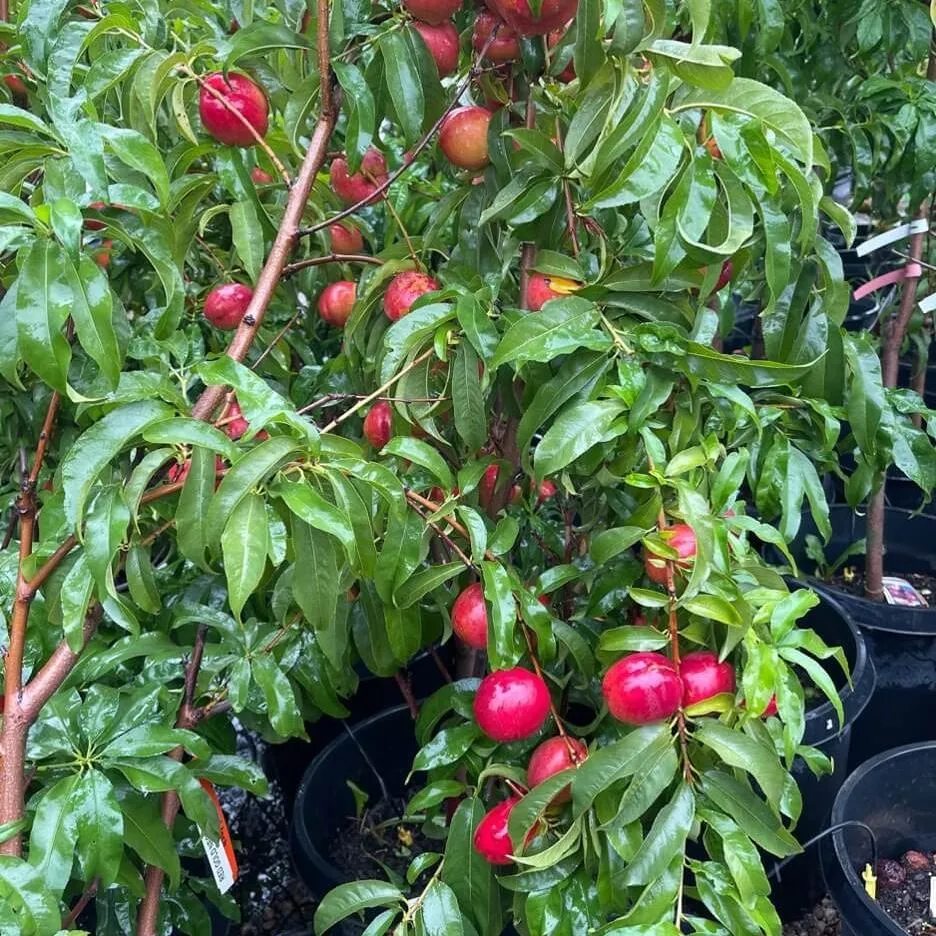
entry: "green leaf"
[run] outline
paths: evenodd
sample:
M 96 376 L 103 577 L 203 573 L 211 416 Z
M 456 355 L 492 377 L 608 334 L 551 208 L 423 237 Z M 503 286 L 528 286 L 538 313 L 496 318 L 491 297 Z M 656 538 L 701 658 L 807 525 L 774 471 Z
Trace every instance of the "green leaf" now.
M 215 491 L 216 469 L 216 461 L 214 453 L 208 449 L 196 446 L 192 452 L 189 472 L 185 480 L 176 511 L 177 544 L 182 555 L 200 567 L 205 568 L 204 554 L 207 544 L 205 536 L 205 520 L 208 506 Z
M 395 886 L 381 880 L 361 880 L 341 885 L 328 892 L 317 907 L 313 922 L 315 933 L 320 936 L 337 923 L 351 915 L 370 908 L 398 905 L 402 906 L 405 902 L 405 895 Z
M 785 774 L 774 750 L 762 744 L 740 731 L 732 729 L 708 717 L 699 721 L 693 734 L 695 739 L 712 750 L 727 764 L 749 772 L 757 781 L 770 803 L 778 803 L 782 794 L 785 781 Z
M 662 737 L 669 737 L 670 732 L 667 726 L 659 724 L 637 728 L 625 737 L 593 752 L 577 770 L 572 783 L 574 815 L 579 816 L 590 808 L 595 799 L 602 791 L 618 781 L 634 774 L 645 760 L 648 749 L 661 742 Z
M 0 897 L 4 898 L 11 915 L 15 933 L 34 933 L 38 936 L 50 936 L 60 931 L 61 917 L 57 898 L 48 888 L 41 871 L 16 857 L 0 854 Z
M 155 145 L 135 130 L 110 126 L 101 125 L 107 143 L 118 159 L 145 176 L 153 185 L 161 205 L 165 208 L 169 202 L 169 176 L 159 151 Z
M 807 169 L 811 168 L 813 161 L 813 140 L 812 129 L 807 118 L 797 104 L 773 88 L 748 78 L 736 78 L 727 88 L 720 90 L 687 88 L 687 93 L 678 97 L 672 111 L 677 112 L 688 109 L 709 108 L 744 114 L 760 121 L 784 138 Z
M 519 173 L 503 188 L 499 191 L 491 203 L 482 213 L 479 219 L 479 227 L 496 220 L 503 220 L 515 226 L 533 221 L 549 209 L 555 202 L 558 192 L 558 187 L 554 178 L 541 176 L 535 166 Z
M 671 739 L 664 739 L 665 743 L 649 752 L 644 766 L 635 774 L 621 798 L 617 813 L 613 821 L 614 825 L 639 821 L 669 786 L 677 772 L 679 761 Z
M 628 865 L 621 882 L 629 886 L 647 884 L 663 873 L 674 857 L 683 849 L 695 815 L 695 799 L 691 787 L 686 783 L 681 783 L 671 801 L 661 809 L 654 820 L 650 830 L 637 853 Z
M 599 649 L 602 653 L 611 654 L 618 654 L 624 652 L 647 651 L 659 650 L 668 645 L 669 641 L 668 635 L 662 633 L 652 628 L 633 625 L 625 625 L 602 631 L 599 640 Z
M 100 770 L 91 769 L 82 774 L 76 786 L 72 800 L 78 834 L 77 853 L 86 880 L 99 880 L 101 888 L 108 888 L 117 878 L 124 851 L 124 825 L 123 816 L 112 783 Z
M 62 626 L 67 645 L 74 653 L 78 653 L 84 645 L 84 626 L 87 612 L 94 587 L 94 580 L 88 567 L 86 553 L 82 551 L 68 572 L 60 590 L 60 599 L 62 607 Z
M 48 891 L 58 896 L 62 894 L 70 878 L 78 834 L 78 820 L 74 796 L 79 780 L 79 774 L 71 774 L 57 782 L 44 793 L 37 806 L 29 839 L 29 863 L 35 868 Z
M 615 400 L 601 400 L 576 404 L 563 411 L 537 445 L 534 455 L 534 465 L 536 478 L 544 478 L 556 474 L 599 442 L 610 440 L 626 431 L 625 426 L 615 427 L 616 422 L 624 410 L 623 402 Z
M 490 609 L 488 628 L 489 635 L 488 652 L 492 667 L 496 669 L 505 669 L 516 665 L 522 653 L 522 646 L 517 629 L 517 615 L 516 602 L 511 588 L 509 575 L 503 565 L 498 562 L 485 561 L 481 563 L 485 599 Z
M 646 531 L 640 527 L 626 526 L 612 528 L 601 531 L 593 536 L 590 543 L 590 551 L 592 558 L 597 565 L 603 565 L 619 554 L 629 549 L 642 539 Z
M 363 75 L 356 66 L 336 59 L 332 63 L 335 74 L 345 94 L 343 108 L 347 115 L 347 126 L 345 132 L 345 149 L 350 170 L 354 172 L 359 170 L 361 159 L 371 144 L 376 125 L 376 114 L 374 97 Z
M 131 757 L 145 758 L 167 753 L 178 747 L 183 747 L 196 757 L 205 758 L 211 756 L 211 748 L 200 736 L 190 731 L 157 724 L 147 724 L 130 727 L 109 742 L 101 752 L 101 757 L 109 759 Z
M 291 581 L 292 593 L 303 614 L 318 635 L 331 633 L 337 625 L 336 614 L 340 583 L 334 538 L 308 525 L 297 517 L 293 517 L 292 525 L 293 543 L 296 557 L 295 570 Z M 342 662 L 340 658 L 336 659 L 330 652 L 334 642 L 324 639 L 320 645 L 333 666 L 340 669 Z
M 724 772 L 717 770 L 708 770 L 702 774 L 702 788 L 706 796 L 735 821 L 746 834 L 764 849 L 779 857 L 785 857 L 802 851 L 795 839 L 783 826 L 779 819 L 751 789 Z
M 866 335 L 850 333 L 846 337 L 844 346 L 850 374 L 848 385 L 847 407 L 849 425 L 862 452 L 871 458 L 876 450 L 876 436 L 886 404 L 882 380 L 880 360 L 872 343 Z
M 239 201 L 230 207 L 229 213 L 234 247 L 241 262 L 250 279 L 255 281 L 259 275 L 265 258 L 265 246 L 263 233 L 254 204 L 250 201 Z
M 462 914 L 454 892 L 442 880 L 435 880 L 429 886 L 423 896 L 420 918 L 422 929 L 426 936 L 463 936 Z
M 274 730 L 283 737 L 300 736 L 304 734 L 303 720 L 299 708 L 294 690 L 289 680 L 269 653 L 254 658 L 251 664 L 251 672 L 264 697 L 266 704 L 266 713 Z
M 426 771 L 454 763 L 463 757 L 480 734 L 480 729 L 472 722 L 440 730 L 432 739 L 421 748 L 414 759 L 412 771 Z
M 401 515 L 391 514 L 385 535 L 383 546 L 377 560 L 374 581 L 380 598 L 385 604 L 392 605 L 394 590 L 406 581 L 420 563 L 426 531 L 424 522 L 418 514 L 410 510 Z
M 603 63 L 604 58 L 601 40 L 602 34 L 601 18 L 602 12 L 602 0 L 579 0 L 575 20 L 575 36 L 574 61 L 575 73 L 579 80 L 581 87 L 585 88 L 596 74 Z
M 88 428 L 73 444 L 64 458 L 60 468 L 64 492 L 65 514 L 70 527 L 81 536 L 81 522 L 88 497 L 99 475 L 119 452 L 151 424 L 172 415 L 171 408 L 161 401 L 151 400 L 127 404 L 113 410 Z
M 243 455 L 226 474 L 208 506 L 205 524 L 205 538 L 209 545 L 218 543 L 227 521 L 237 504 L 252 490 L 289 458 L 302 452 L 300 446 L 292 439 L 281 436 L 268 439 Z
M 518 801 L 511 811 L 508 825 L 514 853 L 522 855 L 527 835 L 560 792 L 567 787 L 575 772 L 575 768 L 568 768 L 553 775 L 535 786 Z
M 309 44 L 305 38 L 283 25 L 259 20 L 236 31 L 230 41 L 224 64 L 224 71 L 229 70 L 237 61 L 246 56 L 262 59 L 265 53 L 281 49 L 292 49 L 303 50 L 309 48 Z
M 68 368 L 71 358 L 71 349 L 63 330 L 74 300 L 72 288 L 67 276 L 70 262 L 61 247 L 52 241 L 37 241 L 28 251 L 22 264 L 17 282 L 16 310 L 17 334 L 19 353 L 28 366 L 48 385 L 62 393 L 66 393 Z
M 369 578 L 373 577 L 377 555 L 374 532 L 371 520 L 370 494 L 367 503 L 356 485 L 340 472 L 328 468 L 328 477 L 339 506 L 347 516 L 354 534 L 357 565 L 363 575 Z
M 599 319 L 599 311 L 593 303 L 577 297 L 570 296 L 548 302 L 540 312 L 527 314 L 516 320 L 503 336 L 489 365 L 492 371 L 503 364 L 511 362 L 520 363 L 528 361 L 548 361 L 586 346 L 595 350 L 603 350 L 611 345 L 607 335 L 594 329 Z
M 541 168 L 553 171 L 557 173 L 562 173 L 564 169 L 563 157 L 555 143 L 542 131 L 528 128 L 511 128 L 504 131 L 503 136 L 516 140 L 520 147 L 520 151 L 526 155 Z
M 128 551 L 125 566 L 125 571 L 131 597 L 134 603 L 142 610 L 152 614 L 158 613 L 161 607 L 160 596 L 155 577 L 148 546 L 133 545 Z
M 397 607 L 405 609 L 417 603 L 427 594 L 451 579 L 465 569 L 459 561 L 435 566 L 422 570 L 409 578 L 394 591 L 394 602 Z
M 464 340 L 455 351 L 451 365 L 452 383 L 452 396 L 455 428 L 458 434 L 470 451 L 476 451 L 482 447 L 488 436 L 487 420 L 479 373 L 480 361 L 470 343 Z
M 427 469 L 439 481 L 443 488 L 451 490 L 454 485 L 454 480 L 450 470 L 442 456 L 431 446 L 421 440 L 408 436 L 395 436 L 382 450 L 382 454 L 391 454 L 410 461 Z
M 269 533 L 264 500 L 260 495 L 251 493 L 240 501 L 231 514 L 225 526 L 221 539 L 221 545 L 230 606 L 235 616 L 239 620 L 243 607 L 262 579 L 266 566 Z
M 143 433 L 143 438 L 148 442 L 159 444 L 190 445 L 199 446 L 220 454 L 231 463 L 240 456 L 240 451 L 227 435 L 219 429 L 203 421 L 187 417 L 176 417 L 154 423 L 146 428 Z
M 387 88 L 407 145 L 413 145 L 422 134 L 425 111 L 425 99 L 422 82 L 418 68 L 405 37 L 398 31 L 387 31 L 380 37 L 378 45 L 384 64 L 384 74 Z
M 112 388 L 117 386 L 122 364 L 122 356 L 114 325 L 114 304 L 108 280 L 97 263 L 85 254 L 79 258 L 77 267 L 71 263 L 66 264 L 65 273 L 71 285 L 73 300 L 71 311 L 77 337 L 83 349 L 97 364 L 108 383 Z
M 691 613 L 707 619 L 717 621 L 728 626 L 738 627 L 744 623 L 740 614 L 734 605 L 722 598 L 716 596 L 700 594 L 680 603 L 681 607 Z
M 199 759 L 191 764 L 191 768 L 197 776 L 206 778 L 216 785 L 238 787 L 259 796 L 266 796 L 269 784 L 261 767 L 252 761 L 240 756 L 215 754 L 209 754 L 207 760 Z
M 580 158 L 598 137 L 606 121 L 614 99 L 617 76 L 612 65 L 609 61 L 598 72 L 592 80 L 581 101 L 567 131 L 564 148 L 566 163 L 570 167 L 579 162 Z

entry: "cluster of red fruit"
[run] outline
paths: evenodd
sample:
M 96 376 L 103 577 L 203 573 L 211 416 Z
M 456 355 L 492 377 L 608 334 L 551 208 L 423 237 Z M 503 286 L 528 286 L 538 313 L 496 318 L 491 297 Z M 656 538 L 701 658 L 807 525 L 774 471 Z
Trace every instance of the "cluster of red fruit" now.
M 474 699 L 474 712 L 477 723 L 484 733 L 500 744 L 529 738 L 541 729 L 550 712 L 550 697 L 548 688 L 542 677 L 521 667 L 492 672 L 482 680 Z M 533 751 L 527 766 L 527 786 L 533 788 L 561 771 L 577 766 L 588 758 L 587 746 L 581 740 L 564 735 L 545 740 Z M 508 864 L 513 850 L 508 831 L 509 816 L 520 797 L 515 795 L 494 806 L 477 826 L 474 838 L 474 848 L 492 864 Z M 569 799 L 571 790 L 567 787 L 557 793 L 552 803 L 562 803 Z

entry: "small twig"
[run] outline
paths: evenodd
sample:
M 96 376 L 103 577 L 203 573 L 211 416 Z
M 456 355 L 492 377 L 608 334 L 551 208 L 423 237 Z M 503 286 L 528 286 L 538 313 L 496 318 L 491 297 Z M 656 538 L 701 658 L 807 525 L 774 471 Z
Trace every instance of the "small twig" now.
M 429 651 L 432 658 L 437 668 L 447 683 L 453 682 L 452 677 L 448 669 L 437 653 L 435 647 L 431 647 Z
M 469 70 L 465 78 L 455 90 L 448 105 L 436 121 L 411 150 L 412 159 L 402 165 L 392 173 L 372 192 L 362 199 L 329 218 L 316 223 L 299 231 L 299 236 L 303 236 L 313 234 L 355 213 L 375 201 L 387 191 L 394 182 L 416 163 L 416 157 L 423 151 L 439 129 L 447 116 L 458 106 L 463 95 L 473 80 L 484 71 L 481 63 L 497 36 L 499 26 L 495 27 L 479 52 L 474 65 Z
M 430 348 L 415 359 L 375 391 L 362 399 L 328 424 L 321 430 L 322 434 L 331 432 L 352 415 L 368 403 L 378 398 L 405 375 L 417 367 L 434 354 L 434 348 Z
M 408 679 L 402 671 L 398 670 L 394 675 L 395 681 L 406 703 L 411 715 L 414 720 L 419 716 L 419 708 Z
M 251 370 L 256 370 L 265 358 L 299 319 L 302 315 L 302 310 L 300 310 L 283 326 L 277 334 L 267 345 L 251 366 Z
M 580 247 L 577 234 L 577 221 L 571 191 L 571 186 L 568 178 L 563 178 L 563 187 L 567 224 L 573 255 L 577 258 L 580 252 Z M 556 139 L 560 153 L 564 152 L 560 118 L 557 116 L 555 121 Z
M 431 528 L 468 569 L 477 571 L 477 567 L 467 555 L 441 527 L 438 523 L 430 519 L 428 515 L 416 504 L 412 503 L 411 498 L 411 492 L 407 492 L 407 499 L 410 500 L 410 505 L 416 512 Z
M 394 206 L 390 198 L 386 197 L 384 201 L 388 211 L 401 231 L 411 258 L 418 263 L 418 258 L 412 243 L 409 233 Z
M 310 267 L 332 263 L 355 263 L 377 265 L 382 265 L 384 261 L 372 256 L 355 254 L 338 254 L 333 253 L 317 257 L 305 258 L 285 266 L 283 270 L 283 278 L 288 278 L 303 269 Z
M 95 878 L 88 886 L 64 919 L 62 921 L 62 929 L 66 930 L 70 928 L 95 896 L 99 887 L 99 878 Z

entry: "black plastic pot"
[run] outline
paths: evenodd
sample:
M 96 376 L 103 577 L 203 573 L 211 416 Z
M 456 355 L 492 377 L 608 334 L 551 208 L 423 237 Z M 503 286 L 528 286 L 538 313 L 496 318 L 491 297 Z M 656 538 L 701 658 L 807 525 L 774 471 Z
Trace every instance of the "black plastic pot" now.
M 349 879 L 330 861 L 328 847 L 355 812 L 354 796 L 346 781 L 352 782 L 367 793 L 372 804 L 382 798 L 380 778 L 391 796 L 403 794 L 407 776 L 418 748 L 411 716 L 405 704 L 386 710 L 361 722 L 335 739 L 313 759 L 306 770 L 296 797 L 291 825 L 291 844 L 294 862 L 299 875 L 314 896 L 319 898 L 332 888 Z
M 833 760 L 833 772 L 818 779 L 799 758 L 794 764 L 793 773 L 802 793 L 803 809 L 795 832 L 799 841 L 806 841 L 826 828 L 834 800 L 846 777 L 854 725 L 869 704 L 875 689 L 875 671 L 866 649 L 861 633 L 840 605 L 829 596 L 819 593 L 820 604 L 810 611 L 802 624 L 815 630 L 828 645 L 843 647 L 852 677 L 851 685 L 846 684 L 837 665 L 830 672 L 836 680 L 846 720 L 841 727 L 829 701 L 807 711 L 804 743 L 818 748 Z M 822 893 L 818 854 L 813 848 L 780 866 L 767 866 L 775 885 L 772 897 L 783 919 L 794 919 L 802 910 L 815 904 Z
M 346 702 L 350 715 L 345 719 L 324 717 L 315 722 L 308 722 L 305 727 L 310 741 L 294 739 L 271 747 L 271 756 L 276 777 L 283 795 L 288 819 L 293 811 L 296 794 L 310 759 L 336 738 L 345 736 L 344 722 L 353 725 L 400 703 L 402 699 L 399 687 L 393 678 L 374 677 L 361 666 L 359 687 L 353 698 Z M 406 671 L 415 698 L 423 700 L 445 684 L 445 679 L 429 651 L 425 649 L 412 660 Z M 450 643 L 437 648 L 437 654 L 451 672 L 454 666 Z
M 852 741 L 848 769 L 853 769 L 876 754 L 898 745 L 936 740 L 936 720 L 922 715 L 933 711 L 936 704 L 936 608 L 907 608 L 868 600 L 811 577 L 810 584 L 839 602 L 862 631 L 877 672 L 877 689 L 862 722 L 862 730 Z M 910 511 L 890 508 L 886 512 L 886 536 L 885 572 L 894 575 L 911 572 L 936 573 L 936 517 L 924 514 L 915 516 Z M 825 551 L 826 557 L 835 558 L 850 544 L 865 537 L 865 518 L 846 506 L 835 505 L 829 510 L 833 536 Z M 809 575 L 815 567 L 805 554 L 805 535 L 817 532 L 807 512 L 798 536 L 790 547 L 803 573 Z
M 912 847 L 927 852 L 936 851 L 936 742 L 906 746 L 887 751 L 870 760 L 849 776 L 836 797 L 831 816 L 831 824 L 847 821 L 862 821 L 874 831 L 879 857 L 897 857 Z M 842 936 L 905 936 L 905 930 L 894 923 L 866 893 L 859 873 L 872 860 L 869 836 L 857 828 L 848 828 L 834 833 L 822 841 L 820 850 L 823 874 L 830 893 L 840 909 L 843 922 Z

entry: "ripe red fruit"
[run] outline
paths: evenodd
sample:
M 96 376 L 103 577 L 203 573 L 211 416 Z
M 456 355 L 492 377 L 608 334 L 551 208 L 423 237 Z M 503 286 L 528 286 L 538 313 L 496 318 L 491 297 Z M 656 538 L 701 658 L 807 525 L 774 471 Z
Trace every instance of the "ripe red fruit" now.
M 112 239 L 104 239 L 101 243 L 102 250 L 98 251 L 94 256 L 94 260 L 101 268 L 106 269 L 109 267 L 111 258 L 110 252 L 113 245 Z
M 549 479 L 545 479 L 538 485 L 537 498 L 537 506 L 556 495 L 558 489 L 555 483 Z
M 337 158 L 331 163 L 330 174 L 331 187 L 337 196 L 348 205 L 355 204 L 366 199 L 373 199 L 375 190 L 387 179 L 387 168 L 385 160 L 379 150 L 371 146 L 362 158 L 359 172 L 353 174 L 349 172 L 347 161 L 342 157 Z
M 532 311 L 539 311 L 547 301 L 564 297 L 572 293 L 582 285 L 577 282 L 566 278 L 538 273 L 533 273 L 530 277 L 527 292 L 527 306 Z
M 520 667 L 492 672 L 482 680 L 474 700 L 474 713 L 478 724 L 484 733 L 497 742 L 508 742 L 530 737 L 541 728 L 549 713 L 550 699 L 548 688 L 541 677 Z
M 534 751 L 527 766 L 527 784 L 531 789 L 561 771 L 577 766 L 587 758 L 588 752 L 586 744 L 578 738 L 553 737 L 543 742 Z M 567 802 L 571 795 L 571 789 L 569 785 L 560 791 L 552 802 L 558 803 Z M 574 760 L 570 751 L 570 747 L 575 756 Z
M 493 496 L 496 488 L 500 467 L 497 463 L 489 465 L 486 469 L 479 483 L 479 498 L 482 506 L 486 507 Z
M 499 27 L 497 35 L 485 54 L 486 60 L 496 64 L 502 64 L 514 61 L 520 57 L 519 39 L 513 30 L 497 16 L 488 10 L 483 10 L 478 13 L 474 26 L 472 37 L 472 44 L 475 51 L 480 52 L 484 47 L 495 27 Z
M 386 401 L 380 400 L 371 407 L 364 420 L 363 427 L 363 433 L 368 442 L 378 450 L 388 444 L 392 435 L 392 412 L 390 404 Z
M 182 463 L 176 462 L 171 465 L 167 473 L 167 480 L 171 483 L 184 482 L 190 472 L 191 466 L 191 460 L 187 459 Z
M 619 721 L 634 725 L 646 724 L 669 718 L 678 710 L 682 696 L 682 684 L 672 661 L 657 652 L 637 652 L 624 657 L 609 668 L 603 680 L 602 689 L 610 714 Z
M 542 605 L 547 608 L 549 608 L 551 604 L 551 596 L 548 594 L 542 594 L 537 597 L 537 601 Z
M 476 828 L 473 840 L 475 850 L 492 865 L 510 865 L 513 848 L 508 829 L 510 813 L 521 797 L 515 796 L 499 803 L 486 813 Z
M 773 694 L 761 717 L 765 718 L 779 714 L 778 713 L 778 709 L 776 695 Z
M 249 422 L 243 417 L 242 412 L 236 401 L 231 403 L 227 413 L 227 417 L 230 421 L 226 423 L 224 430 L 229 437 L 235 441 L 241 438 L 249 430 Z
M 253 290 L 248 286 L 238 283 L 230 283 L 216 287 L 209 292 L 204 302 L 204 315 L 213 326 L 225 330 L 232 330 L 238 327 L 248 307 L 253 295 Z
M 8 74 L 3 77 L 4 83 L 15 97 L 26 97 L 28 94 L 28 90 L 24 82 L 18 75 L 12 74 Z
M 351 254 L 358 253 L 363 250 L 364 244 L 363 237 L 359 229 L 347 223 L 339 222 L 329 226 L 328 231 L 331 249 L 334 253 L 343 254 Z
M 420 34 L 437 66 L 439 77 L 445 77 L 455 72 L 458 68 L 459 52 L 459 35 L 453 23 L 449 21 L 436 25 L 419 22 L 413 24 L 416 31 Z
M 383 305 L 386 316 L 392 321 L 396 321 L 408 313 L 414 302 L 421 296 L 426 293 L 438 290 L 440 286 L 436 280 L 427 274 L 416 271 L 404 271 L 392 279 L 385 293 Z
M 683 684 L 682 705 L 688 707 L 723 693 L 734 693 L 736 685 L 734 668 L 727 662 L 719 662 L 718 655 L 711 651 L 703 650 L 686 654 L 681 660 L 679 674 Z
M 436 25 L 450 18 L 461 6 L 463 0 L 403 0 L 402 5 L 409 13 L 417 19 L 430 24 Z
M 356 298 L 356 283 L 349 281 L 338 281 L 327 285 L 320 295 L 317 304 L 320 317 L 328 324 L 337 328 L 343 328 L 351 315 Z
M 543 0 L 538 15 L 534 15 L 528 0 L 485 0 L 488 6 L 511 26 L 520 36 L 544 35 L 567 24 L 575 15 L 577 7 L 577 0 Z
M 104 229 L 106 226 L 105 222 L 95 219 L 89 219 L 84 220 L 83 226 L 88 230 L 93 231 L 98 231 Z M 104 202 L 96 201 L 98 202 L 93 202 L 88 205 L 89 208 L 96 211 L 101 211 L 107 207 Z
M 731 260 L 726 260 L 722 266 L 719 277 L 714 288 L 714 292 L 718 292 L 732 280 L 734 274 L 733 265 Z
M 489 159 L 487 134 L 492 114 L 485 108 L 477 106 L 466 106 L 454 109 L 443 121 L 439 135 L 439 145 L 443 153 L 452 164 L 460 168 L 475 171 L 487 165 Z
M 488 620 L 482 585 L 476 582 L 466 587 L 457 597 L 452 607 L 452 624 L 455 634 L 466 644 L 476 649 L 484 649 L 488 642 Z
M 686 524 L 677 524 L 663 532 L 662 536 L 669 546 L 675 549 L 679 555 L 681 560 L 688 560 L 696 555 L 696 539 L 692 528 Z M 646 553 L 644 561 L 646 574 L 655 584 L 666 584 L 666 561 L 662 557 Z M 674 565 L 675 569 L 684 571 L 690 568 L 690 563 L 686 561 L 675 561 Z
M 267 133 L 269 108 L 266 96 L 259 86 L 246 76 L 238 73 L 229 73 L 226 81 L 223 73 L 217 72 L 206 77 L 199 96 L 199 112 L 204 129 L 219 142 L 233 146 L 249 147 L 255 144 L 255 138 L 246 125 L 219 100 L 209 88 L 221 94 L 230 106 L 240 113 L 260 137 Z
M 259 185 L 270 184 L 274 182 L 274 178 L 268 173 L 258 166 L 255 166 L 251 171 L 251 178 L 254 183 Z

